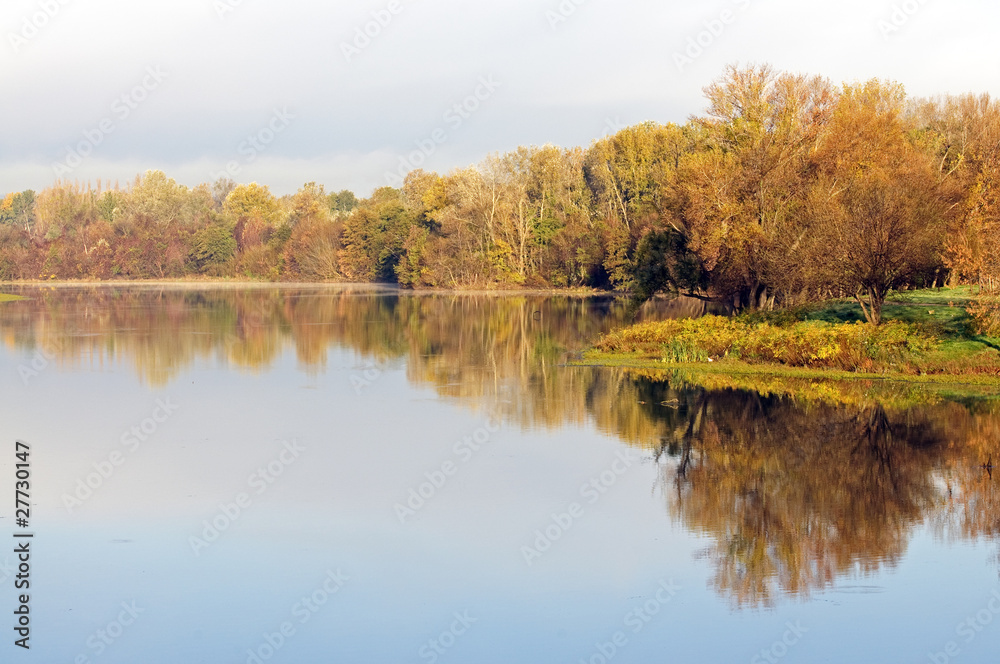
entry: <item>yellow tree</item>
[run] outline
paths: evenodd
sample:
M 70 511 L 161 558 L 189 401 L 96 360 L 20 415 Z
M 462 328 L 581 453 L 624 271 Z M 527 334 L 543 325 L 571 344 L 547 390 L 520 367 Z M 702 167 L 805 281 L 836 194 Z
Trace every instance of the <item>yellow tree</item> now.
M 269 239 L 270 235 L 282 222 L 284 214 L 278 201 L 271 193 L 267 186 L 252 183 L 235 187 L 228 195 L 223 206 L 224 214 L 234 226 L 236 239 L 241 252 L 254 248 Z
M 289 225 L 283 226 L 279 233 L 289 237 L 284 247 L 285 275 L 308 280 L 332 280 L 341 278 L 338 255 L 342 248 L 341 241 L 343 223 L 332 218 L 328 197 L 321 185 L 311 182 L 305 185 L 292 197 L 290 204 Z
M 815 230 L 810 258 L 821 281 L 856 299 L 869 323 L 880 324 L 882 307 L 889 291 L 933 270 L 939 259 L 946 211 L 940 190 L 940 180 L 929 157 L 912 142 L 901 117 L 906 97 L 901 85 L 874 80 L 844 87 L 830 125 L 814 161 L 818 174 L 810 193 L 809 212 Z
M 957 190 L 955 208 L 946 242 L 945 261 L 959 281 L 979 284 L 981 292 L 994 293 L 1000 286 L 1000 149 L 1000 106 L 988 96 L 965 95 L 937 101 L 928 101 L 921 104 L 922 115 L 918 118 L 926 132 L 931 132 L 937 140 L 932 146 L 943 174 Z
M 709 103 L 707 118 L 699 120 L 706 133 L 707 149 L 682 160 L 677 178 L 674 211 L 685 228 L 689 246 L 701 254 L 711 272 L 715 295 L 732 300 L 736 308 L 771 306 L 779 295 L 788 300 L 803 285 L 799 277 L 800 249 L 807 232 L 802 212 L 811 156 L 830 119 L 837 94 L 826 79 L 778 73 L 768 66 L 729 67 L 721 78 L 704 89 Z
M 188 202 L 190 193 L 188 189 L 165 175 L 161 170 L 147 171 L 142 177 L 137 177 L 133 185 L 119 203 L 120 212 L 115 221 L 121 225 L 130 227 L 149 227 L 162 229 L 174 226 L 192 224 L 193 218 Z M 206 208 L 210 207 L 210 202 L 206 202 Z

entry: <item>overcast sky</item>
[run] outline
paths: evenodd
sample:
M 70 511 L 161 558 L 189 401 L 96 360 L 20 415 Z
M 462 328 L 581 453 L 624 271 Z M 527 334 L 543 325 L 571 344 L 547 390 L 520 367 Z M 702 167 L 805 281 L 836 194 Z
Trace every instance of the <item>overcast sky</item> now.
M 348 187 L 364 197 L 389 181 L 387 174 L 419 165 L 441 172 L 475 163 L 491 152 L 533 144 L 586 145 L 615 127 L 646 121 L 679 122 L 704 111 L 702 89 L 730 63 L 767 62 L 782 70 L 825 75 L 837 83 L 878 77 L 902 82 L 912 96 L 975 91 L 1000 95 L 999 5 L 981 0 L 844 0 L 824 3 L 783 0 L 721 0 L 695 3 L 670 0 L 507 0 L 498 3 L 461 0 L 5 0 L 0 5 L 0 90 L 0 192 L 49 187 L 56 179 L 127 181 L 147 169 L 161 169 L 187 186 L 210 181 L 229 168 L 235 181 L 268 183 L 276 194 L 292 193 L 306 181 L 317 181 L 333 191 Z

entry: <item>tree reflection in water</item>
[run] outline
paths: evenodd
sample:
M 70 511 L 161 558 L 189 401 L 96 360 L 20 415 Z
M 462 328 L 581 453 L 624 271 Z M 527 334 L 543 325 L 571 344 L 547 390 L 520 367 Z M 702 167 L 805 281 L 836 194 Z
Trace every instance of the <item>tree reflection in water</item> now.
M 738 606 L 767 606 L 784 595 L 807 596 L 842 579 L 875 572 L 899 563 L 915 530 L 926 525 L 946 539 L 993 539 L 1000 533 L 1000 503 L 991 460 L 1000 458 L 1000 402 L 984 400 L 951 401 L 916 387 L 862 381 L 840 384 L 804 383 L 793 388 L 758 378 L 754 390 L 738 389 L 719 378 L 694 381 L 661 373 L 564 367 L 568 353 L 586 348 L 601 333 L 627 321 L 627 303 L 609 298 L 526 295 L 420 295 L 347 288 L 161 289 L 148 287 L 48 289 L 24 287 L 19 290 L 34 299 L 4 305 L 0 334 L 7 348 L 29 354 L 37 349 L 62 366 L 128 363 L 146 385 L 164 387 L 197 362 L 224 362 L 242 371 L 263 371 L 291 351 L 305 373 L 322 373 L 332 350 L 346 348 L 370 363 L 403 362 L 410 382 L 431 388 L 460 406 L 505 413 L 506 421 L 528 428 L 557 428 L 587 422 L 629 444 L 651 450 L 662 467 L 662 487 L 670 516 L 713 541 L 704 554 L 714 567 L 713 585 Z M 695 313 L 690 302 L 657 304 L 648 315 L 663 316 Z
M 664 469 L 664 488 L 671 514 L 695 531 L 708 535 L 715 542 L 706 553 L 715 566 L 714 585 L 740 605 L 766 605 L 782 594 L 802 595 L 831 586 L 841 576 L 873 572 L 902 558 L 912 529 L 929 513 L 938 508 L 943 497 L 935 482 L 935 469 L 948 445 L 927 413 L 906 412 L 893 417 L 880 405 L 860 409 L 826 404 L 802 405 L 790 399 L 737 391 L 715 392 L 696 390 L 684 399 L 673 434 L 661 442 L 660 453 L 677 460 Z

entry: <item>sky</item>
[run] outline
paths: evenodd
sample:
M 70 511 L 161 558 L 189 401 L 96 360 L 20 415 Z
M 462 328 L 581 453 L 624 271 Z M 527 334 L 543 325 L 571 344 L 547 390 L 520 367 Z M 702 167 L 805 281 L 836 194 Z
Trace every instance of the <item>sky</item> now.
M 445 173 L 521 145 L 585 146 L 618 128 L 646 121 L 681 123 L 704 112 L 703 88 L 721 75 L 727 64 L 769 63 L 780 71 L 823 75 L 838 83 L 880 78 L 901 82 L 912 96 L 973 92 L 1000 96 L 1000 50 L 993 34 L 1000 21 L 1000 6 L 981 0 L 848 0 L 820 3 L 785 0 L 716 0 L 696 3 L 671 0 L 509 0 L 489 3 L 454 0 L 145 0 L 4 0 L 0 7 L 0 192 L 44 188 L 59 180 L 128 182 L 147 170 L 157 168 L 188 187 L 227 176 L 237 181 L 266 183 L 278 195 L 293 193 L 306 182 L 322 183 L 330 191 L 349 189 L 364 197 L 416 167 Z

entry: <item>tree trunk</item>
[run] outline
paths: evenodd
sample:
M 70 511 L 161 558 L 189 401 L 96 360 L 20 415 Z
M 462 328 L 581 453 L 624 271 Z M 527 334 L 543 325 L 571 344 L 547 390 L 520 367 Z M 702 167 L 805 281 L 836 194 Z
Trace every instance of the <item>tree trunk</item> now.
M 882 318 L 882 310 L 884 303 L 885 296 L 876 292 L 875 290 L 869 290 L 866 298 L 862 298 L 861 291 L 855 292 L 855 298 L 864 313 L 867 322 L 877 326 L 881 324 Z M 867 299 L 867 304 L 864 300 Z

